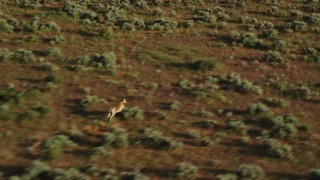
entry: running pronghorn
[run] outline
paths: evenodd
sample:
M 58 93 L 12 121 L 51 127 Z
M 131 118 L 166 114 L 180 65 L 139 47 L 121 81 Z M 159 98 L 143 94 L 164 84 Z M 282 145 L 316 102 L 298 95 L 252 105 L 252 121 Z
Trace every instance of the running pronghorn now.
M 123 110 L 126 103 L 126 101 L 124 98 L 117 106 L 110 108 L 108 113 L 106 117 L 107 120 L 108 118 L 108 122 L 110 122 L 112 117 L 117 113 L 121 112 Z

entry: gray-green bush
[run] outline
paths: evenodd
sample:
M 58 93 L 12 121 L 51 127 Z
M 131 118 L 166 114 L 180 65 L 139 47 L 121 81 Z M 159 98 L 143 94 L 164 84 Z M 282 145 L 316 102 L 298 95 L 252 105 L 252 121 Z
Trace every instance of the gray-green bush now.
M 247 80 L 241 78 L 239 74 L 235 73 L 230 73 L 230 74 L 223 76 L 219 76 L 217 79 L 220 84 L 221 84 L 222 88 L 233 89 L 236 91 L 243 93 L 253 92 L 254 93 L 259 95 L 264 93 L 261 87 L 256 85 L 253 85 L 253 83 Z
M 190 163 L 183 162 L 176 165 L 173 171 L 173 175 L 176 179 L 183 180 L 192 180 L 197 178 L 198 172 L 198 167 L 195 166 Z
M 50 159 L 54 159 L 58 157 L 62 153 L 65 148 L 70 147 L 75 147 L 77 144 L 69 139 L 70 138 L 64 135 L 54 135 L 46 140 L 42 145 L 41 148 L 43 150 L 45 157 L 49 158 Z
M 128 109 L 123 110 L 121 113 L 122 116 L 124 120 L 143 120 L 145 117 L 143 109 L 139 108 L 141 107 L 136 106 Z
M 292 159 L 293 157 L 292 151 L 292 147 L 288 145 L 281 143 L 278 140 L 274 139 L 265 139 L 263 143 L 266 149 L 266 152 L 269 156 L 281 159 Z
M 121 175 L 122 179 L 127 180 L 148 180 L 149 178 L 143 174 L 142 173 L 141 174 L 139 170 L 136 170 L 132 171 L 126 171 L 121 173 Z
M 285 61 L 285 60 L 278 51 L 269 51 L 265 53 L 263 59 L 265 61 L 269 63 L 284 63 Z
M 157 149 L 172 150 L 183 146 L 183 143 L 176 141 L 172 140 L 169 138 L 162 135 L 162 133 L 151 128 L 145 128 L 143 131 L 144 136 L 142 140 L 144 144 L 150 147 Z
M 106 52 L 108 53 L 98 54 L 98 53 L 94 55 L 88 56 L 89 55 L 79 57 L 73 60 L 74 63 L 84 65 L 95 67 L 99 69 L 113 73 L 116 71 L 116 60 L 117 60 L 116 56 L 114 52 Z
M 237 176 L 238 174 L 239 179 L 252 180 L 257 180 L 262 179 L 264 175 L 264 171 L 261 167 L 257 165 L 247 164 L 241 164 L 237 170 L 236 169 Z
M 102 137 L 102 143 L 104 147 L 112 147 L 116 148 L 127 147 L 129 146 L 128 134 L 126 130 L 122 128 L 118 127 L 112 126 L 108 128 L 107 127 L 107 132 L 104 133 Z

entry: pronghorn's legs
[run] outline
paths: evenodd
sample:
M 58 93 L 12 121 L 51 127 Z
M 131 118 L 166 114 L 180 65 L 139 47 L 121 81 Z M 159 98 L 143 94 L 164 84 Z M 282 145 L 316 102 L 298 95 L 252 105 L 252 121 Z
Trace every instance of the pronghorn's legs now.
M 108 115 L 107 115 L 106 119 L 108 119 L 108 122 L 111 122 L 111 120 L 115 114 L 115 112 L 114 108 L 111 108 L 109 111 Z

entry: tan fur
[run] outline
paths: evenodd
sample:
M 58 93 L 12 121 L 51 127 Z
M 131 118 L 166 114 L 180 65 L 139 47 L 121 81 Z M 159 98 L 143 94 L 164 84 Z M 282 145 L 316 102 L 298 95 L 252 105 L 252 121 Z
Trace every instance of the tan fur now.
M 126 101 L 124 98 L 117 106 L 110 108 L 107 117 L 106 115 L 106 120 L 107 118 L 109 123 L 110 122 L 113 116 L 117 113 L 121 112 L 123 110 L 126 103 Z

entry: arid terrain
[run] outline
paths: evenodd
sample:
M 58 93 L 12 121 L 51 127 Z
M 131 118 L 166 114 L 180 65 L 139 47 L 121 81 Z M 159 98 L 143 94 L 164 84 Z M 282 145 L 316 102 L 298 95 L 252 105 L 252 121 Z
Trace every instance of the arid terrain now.
M 72 0 L 68 1 L 48 0 L 43 3 L 35 0 L 0 0 L 0 179 L 20 180 L 51 179 L 60 180 L 101 179 L 112 180 L 119 179 L 142 180 L 146 179 L 255 180 L 305 179 L 320 180 L 320 0 L 103 0 Z M 106 118 L 110 108 L 115 106 L 125 98 L 127 102 L 124 109 L 108 122 Z

